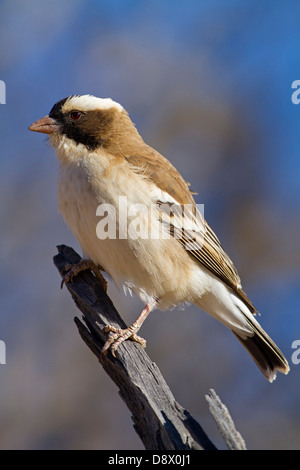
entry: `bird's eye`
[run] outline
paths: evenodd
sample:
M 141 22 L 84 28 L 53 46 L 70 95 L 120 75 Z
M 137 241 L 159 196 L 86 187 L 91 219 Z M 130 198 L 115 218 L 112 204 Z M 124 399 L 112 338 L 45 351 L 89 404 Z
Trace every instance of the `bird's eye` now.
M 75 111 L 70 114 L 71 119 L 75 121 L 79 119 L 81 115 L 81 112 Z

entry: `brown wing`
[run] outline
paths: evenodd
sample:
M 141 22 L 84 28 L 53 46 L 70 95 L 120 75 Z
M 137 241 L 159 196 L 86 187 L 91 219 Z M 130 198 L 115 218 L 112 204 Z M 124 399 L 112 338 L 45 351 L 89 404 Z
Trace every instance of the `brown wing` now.
M 186 214 L 190 210 L 185 207 L 180 211 L 183 216 L 173 215 L 170 217 L 165 215 L 161 215 L 161 219 L 165 224 L 169 224 L 171 233 L 185 249 L 192 256 L 216 276 L 235 291 L 246 304 L 252 313 L 256 313 L 256 309 L 243 291 L 241 285 L 240 278 L 234 265 L 222 246 L 219 240 L 211 228 L 202 216 L 199 211 L 188 214 L 188 224 L 185 224 Z M 193 227 L 187 228 L 185 227 L 191 225 L 189 221 L 194 221 Z M 159 204 L 161 209 L 165 207 L 165 203 Z
M 142 174 L 148 177 L 150 181 L 154 182 L 159 188 L 172 196 L 180 204 L 195 204 L 192 194 L 189 189 L 189 184 L 181 176 L 174 166 L 164 157 L 150 147 L 146 146 L 147 153 L 143 155 L 137 155 L 127 156 L 126 159 L 131 166 Z
M 174 204 L 157 201 L 160 211 L 160 215 L 162 222 L 168 226 L 171 234 L 183 247 L 196 260 L 235 291 L 246 304 L 252 313 L 256 313 L 256 309 L 241 288 L 241 282 L 237 271 L 229 257 L 223 249 L 219 240 L 211 228 L 199 212 L 197 208 L 188 184 L 170 162 L 157 152 L 148 147 L 149 151 L 146 155 L 138 155 L 126 157 L 126 159 L 135 171 L 139 171 L 152 181 L 163 191 L 169 194 L 179 203 L 178 208 L 174 210 Z M 184 219 L 188 219 L 188 223 L 183 223 Z M 173 208 L 170 214 L 170 204 Z

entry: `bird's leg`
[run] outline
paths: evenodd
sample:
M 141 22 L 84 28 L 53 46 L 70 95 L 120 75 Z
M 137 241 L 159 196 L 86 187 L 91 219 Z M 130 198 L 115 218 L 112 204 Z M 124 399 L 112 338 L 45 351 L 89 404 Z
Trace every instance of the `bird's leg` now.
M 82 271 L 90 269 L 99 280 L 104 290 L 107 291 L 107 283 L 102 274 L 101 275 L 101 270 L 104 271 L 102 267 L 97 265 L 90 260 L 86 259 L 82 259 L 74 265 L 68 264 L 65 266 L 64 270 L 67 271 L 64 275 L 61 284 L 62 289 L 63 285 L 69 282 L 72 282 L 74 277 Z
M 115 353 L 120 344 L 124 341 L 130 338 L 134 341 L 138 342 L 144 349 L 146 346 L 146 340 L 140 337 L 136 334 L 149 314 L 157 304 L 158 300 L 156 299 L 146 305 L 137 319 L 131 326 L 125 329 L 122 329 L 107 325 L 103 330 L 105 333 L 109 333 L 108 339 L 104 345 L 101 352 L 105 355 L 109 349 L 110 349 L 113 356 L 115 357 Z

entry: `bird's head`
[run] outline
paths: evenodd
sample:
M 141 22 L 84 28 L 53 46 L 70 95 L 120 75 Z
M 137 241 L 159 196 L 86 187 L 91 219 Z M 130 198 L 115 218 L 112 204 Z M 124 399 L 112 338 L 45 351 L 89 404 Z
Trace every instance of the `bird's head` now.
M 140 137 L 135 127 L 124 108 L 118 103 L 109 98 L 100 98 L 90 95 L 72 95 L 57 102 L 52 108 L 49 114 L 35 122 L 28 129 L 49 135 L 50 143 L 58 150 L 63 144 L 69 147 L 82 145 L 89 151 L 94 151 L 99 148 L 103 148 L 115 154 L 122 152 L 134 138 L 136 142 Z

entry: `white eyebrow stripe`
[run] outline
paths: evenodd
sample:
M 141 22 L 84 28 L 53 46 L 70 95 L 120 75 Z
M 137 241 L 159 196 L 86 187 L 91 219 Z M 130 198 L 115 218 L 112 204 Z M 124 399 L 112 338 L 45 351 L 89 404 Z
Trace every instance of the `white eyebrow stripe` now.
M 74 95 L 67 99 L 62 108 L 62 112 L 66 113 L 74 109 L 77 109 L 82 111 L 103 110 L 114 108 L 118 109 L 119 111 L 123 111 L 124 108 L 118 103 L 114 101 L 110 98 L 99 98 L 92 95 Z

